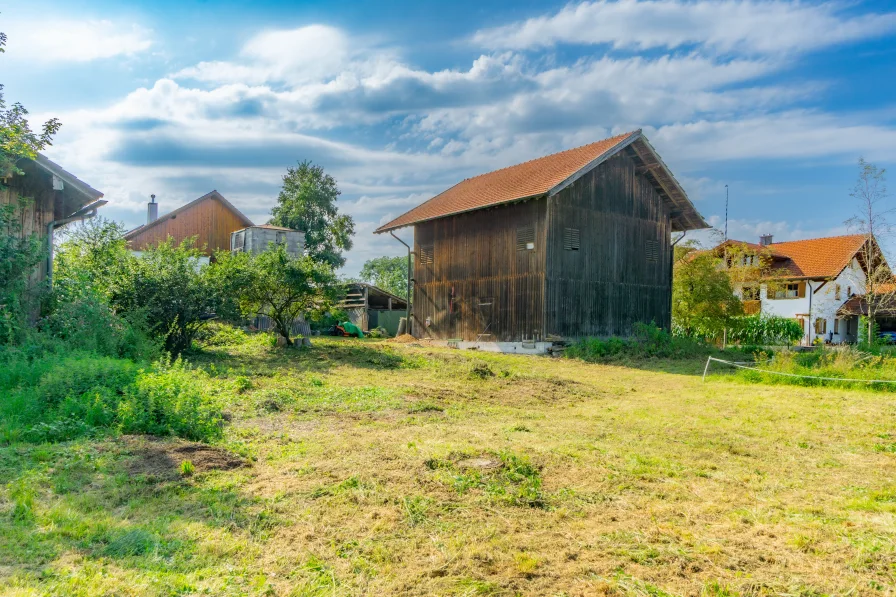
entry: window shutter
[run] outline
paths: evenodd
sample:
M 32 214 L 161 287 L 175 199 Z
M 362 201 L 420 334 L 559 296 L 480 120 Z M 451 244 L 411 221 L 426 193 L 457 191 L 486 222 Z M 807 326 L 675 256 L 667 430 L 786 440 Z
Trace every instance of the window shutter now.
M 580 247 L 580 233 L 579 229 L 571 228 L 564 228 L 563 245 L 564 250 L 571 251 L 578 251 Z
M 797 296 L 800 298 L 805 298 L 806 294 L 806 281 L 801 281 L 803 282 L 799 282 Z
M 533 226 L 525 226 L 517 228 L 517 240 L 516 244 L 517 250 L 531 250 L 535 248 L 534 244 L 535 242 L 535 232 Z
M 659 256 L 659 242 L 654 240 L 647 240 L 645 244 L 645 253 L 646 261 L 650 263 L 654 263 L 658 262 Z
M 434 245 L 427 245 L 425 246 L 421 246 L 420 249 L 419 262 L 423 265 L 432 265 L 434 258 Z

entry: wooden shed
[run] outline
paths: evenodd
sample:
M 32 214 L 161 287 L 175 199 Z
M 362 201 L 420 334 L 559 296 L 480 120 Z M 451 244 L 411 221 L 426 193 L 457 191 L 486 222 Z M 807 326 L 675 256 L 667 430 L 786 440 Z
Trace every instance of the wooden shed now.
M 709 227 L 640 130 L 467 179 L 376 230 L 378 234 L 414 225 L 414 288 L 412 332 L 415 336 L 455 341 L 536 343 L 587 336 L 629 335 L 635 322 L 653 322 L 667 329 L 671 324 L 672 233 Z
M 23 237 L 35 234 L 44 240 L 56 228 L 70 220 L 73 215 L 102 198 L 103 193 L 93 188 L 41 154 L 34 159 L 23 159 L 18 162 L 18 167 L 25 173 L 5 179 L 0 187 L 0 206 L 9 205 L 18 205 L 21 198 L 25 198 L 21 205 L 18 216 L 21 228 L 17 233 Z M 46 278 L 47 262 L 43 262 L 35 273 L 35 283 Z
M 219 250 L 231 250 L 231 233 L 254 224 L 217 191 L 214 190 L 156 219 L 155 215 L 158 203 L 149 203 L 148 210 L 147 223 L 128 232 L 125 237 L 133 251 L 141 251 L 154 246 L 171 236 L 177 244 L 190 237 L 196 237 L 195 246 L 209 256 Z
M 338 306 L 346 311 L 350 321 L 365 332 L 380 327 L 384 328 L 391 337 L 397 333 L 400 318 L 405 316 L 407 305 L 407 300 L 371 284 L 359 282 L 353 282 L 345 286 L 346 293 L 344 299 Z

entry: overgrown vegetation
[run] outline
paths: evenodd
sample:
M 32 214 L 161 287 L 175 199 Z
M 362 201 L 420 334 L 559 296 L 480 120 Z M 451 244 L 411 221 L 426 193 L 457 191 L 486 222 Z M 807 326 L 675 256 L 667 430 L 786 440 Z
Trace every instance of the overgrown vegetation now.
M 652 358 L 679 359 L 689 359 L 707 354 L 714 350 L 711 345 L 686 335 L 671 335 L 654 324 L 635 323 L 632 337 L 586 338 L 572 344 L 564 351 L 564 356 L 589 361 Z
M 891 350 L 878 350 L 876 354 L 849 346 L 821 348 L 806 352 L 778 351 L 773 355 L 763 352 L 756 353 L 756 362 L 757 370 L 739 370 L 738 378 L 755 383 L 848 388 L 864 387 L 878 391 L 896 392 L 896 358 Z
M 115 400 L 151 413 L 134 395 L 152 396 L 178 387 L 186 405 L 196 389 L 227 413 L 227 426 L 198 415 L 214 433 L 213 445 L 112 433 L 133 419 L 120 417 L 65 442 L 25 443 L 25 424 L 12 445 L 0 445 L 0 534 L 4 539 L 0 593 L 87 595 L 258 594 L 307 595 L 422 594 L 645 595 L 856 594 L 884 596 L 894 583 L 894 473 L 896 448 L 889 402 L 862 389 L 745 385 L 736 377 L 719 375 L 700 382 L 703 356 L 678 361 L 689 365 L 664 374 L 664 359 L 640 359 L 637 369 L 569 360 L 493 354 L 380 341 L 321 337 L 309 351 L 278 350 L 269 334 L 249 334 L 216 322 L 197 334 L 189 365 L 121 365 L 122 359 L 92 357 L 93 365 L 33 358 L 34 368 L 0 366 L 3 387 L 40 385 L 63 397 L 87 386 L 130 388 Z M 92 403 L 69 399 L 79 409 Z

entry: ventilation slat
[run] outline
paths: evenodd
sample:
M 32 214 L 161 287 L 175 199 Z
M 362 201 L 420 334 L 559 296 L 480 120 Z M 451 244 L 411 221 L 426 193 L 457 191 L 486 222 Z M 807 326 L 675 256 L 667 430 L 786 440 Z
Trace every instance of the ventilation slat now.
M 433 245 L 420 246 L 420 251 L 419 260 L 421 264 L 426 265 L 432 265 L 434 258 L 434 249 Z
M 579 229 L 571 228 L 564 228 L 563 245 L 564 250 L 573 251 L 578 251 L 580 248 L 580 233 Z
M 535 231 L 533 226 L 525 226 L 517 228 L 517 250 L 531 250 L 535 248 Z
M 652 263 L 658 262 L 659 256 L 659 242 L 655 240 L 647 240 L 645 244 L 645 251 L 646 261 Z

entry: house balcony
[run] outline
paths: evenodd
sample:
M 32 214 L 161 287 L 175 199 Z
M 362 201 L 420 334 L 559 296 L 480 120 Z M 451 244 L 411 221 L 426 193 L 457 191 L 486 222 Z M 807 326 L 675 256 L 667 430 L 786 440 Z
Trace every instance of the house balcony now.
M 746 315 L 752 315 L 757 314 L 761 312 L 761 300 L 743 300 L 743 310 Z

